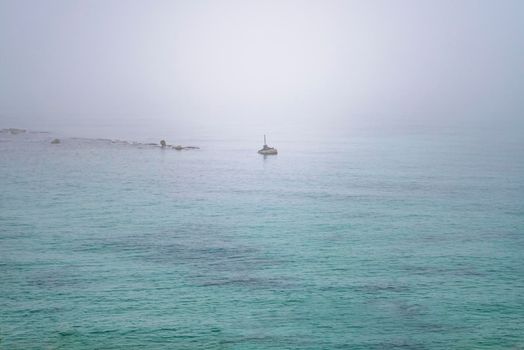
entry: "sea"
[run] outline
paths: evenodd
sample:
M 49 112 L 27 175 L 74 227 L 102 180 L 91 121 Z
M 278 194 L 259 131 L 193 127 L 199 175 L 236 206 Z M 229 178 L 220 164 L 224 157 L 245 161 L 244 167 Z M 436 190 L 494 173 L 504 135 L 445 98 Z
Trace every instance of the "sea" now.
M 201 148 L 177 151 L 146 144 L 161 140 L 123 140 L 87 138 L 32 131 L 16 134 L 0 132 L 0 349 L 471 349 L 524 349 L 524 138 L 518 133 L 448 131 L 444 132 L 388 132 L 304 138 L 274 134 L 267 139 L 280 153 L 274 157 L 258 155 L 263 140 L 245 137 L 195 138 L 182 143 Z M 55 137 L 60 137 L 60 144 L 50 144 Z

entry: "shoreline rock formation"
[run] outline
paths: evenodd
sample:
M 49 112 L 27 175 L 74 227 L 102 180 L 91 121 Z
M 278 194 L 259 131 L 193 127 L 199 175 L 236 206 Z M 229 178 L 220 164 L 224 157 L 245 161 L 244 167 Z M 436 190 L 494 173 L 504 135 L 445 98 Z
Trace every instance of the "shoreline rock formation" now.
M 24 129 L 10 128 L 0 129 L 1 134 L 2 133 L 9 133 L 13 135 L 22 134 L 20 133 L 24 133 L 27 131 Z
M 78 137 L 66 137 L 65 139 L 74 143 L 79 142 L 102 143 L 123 146 L 130 146 L 140 148 L 152 148 L 171 149 L 179 151 L 186 150 L 197 150 L 201 147 L 193 146 L 173 145 L 169 144 L 163 139 L 158 143 L 145 143 L 134 141 L 129 141 L 117 139 L 100 138 Z M 0 131 L 0 135 L 17 135 L 26 133 L 29 134 L 52 134 L 49 132 L 34 131 L 16 128 L 2 128 Z M 54 138 L 50 140 L 47 138 L 41 138 L 41 142 L 49 143 L 54 145 L 62 143 L 64 139 Z M 7 141 L 12 138 L 6 138 L 5 141 Z
M 196 149 L 200 149 L 199 147 L 195 146 L 187 146 L 177 145 L 175 146 L 167 144 L 165 140 L 161 140 L 160 143 L 160 147 L 164 149 L 164 148 L 168 148 L 176 150 L 185 150 Z

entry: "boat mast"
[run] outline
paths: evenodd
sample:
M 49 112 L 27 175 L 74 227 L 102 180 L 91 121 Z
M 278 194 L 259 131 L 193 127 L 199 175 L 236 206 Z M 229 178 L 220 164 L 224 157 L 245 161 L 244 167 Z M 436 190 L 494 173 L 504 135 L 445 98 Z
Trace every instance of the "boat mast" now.
M 266 140 L 266 135 L 264 135 L 264 145 L 267 145 Z

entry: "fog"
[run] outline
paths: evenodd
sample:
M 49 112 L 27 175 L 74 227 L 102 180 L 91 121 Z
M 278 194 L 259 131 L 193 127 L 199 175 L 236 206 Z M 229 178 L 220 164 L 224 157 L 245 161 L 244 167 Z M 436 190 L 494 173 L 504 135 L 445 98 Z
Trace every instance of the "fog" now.
M 0 0 L 0 126 L 69 131 L 77 134 L 120 133 L 124 130 L 134 130 L 134 134 L 175 133 L 179 136 L 242 132 L 248 134 L 277 133 L 283 130 L 324 131 L 363 128 L 433 128 L 521 126 L 524 110 L 524 1 L 334 1 L 263 1 L 235 0 L 213 1 L 50 1 Z

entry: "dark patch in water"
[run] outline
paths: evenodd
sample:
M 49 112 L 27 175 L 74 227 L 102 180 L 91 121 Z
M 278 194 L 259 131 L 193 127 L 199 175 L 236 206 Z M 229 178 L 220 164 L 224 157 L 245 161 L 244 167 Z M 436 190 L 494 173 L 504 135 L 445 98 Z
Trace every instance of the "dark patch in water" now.
M 369 349 L 385 350 L 394 349 L 419 350 L 428 349 L 428 347 L 421 343 L 415 342 L 408 339 L 398 339 L 400 340 L 395 340 L 387 342 L 380 343 L 375 345 L 370 345 Z
M 288 284 L 283 281 L 278 279 L 264 278 L 260 278 L 245 276 L 247 277 L 233 278 L 225 278 L 219 279 L 217 278 L 210 280 L 205 281 L 199 284 L 199 285 L 203 287 L 220 286 L 231 286 L 248 287 L 257 288 L 280 289 L 289 288 L 289 284 Z
M 433 266 L 423 266 L 410 265 L 402 267 L 404 268 L 402 269 L 412 274 L 427 276 L 444 275 L 461 276 L 470 276 L 474 277 L 481 276 L 485 276 L 485 274 L 479 271 L 472 267 L 468 267 L 444 268 Z
M 427 313 L 429 309 L 425 306 L 418 304 L 399 303 L 398 305 L 397 303 L 397 308 L 400 314 L 405 317 L 412 317 L 422 315 Z
M 397 293 L 406 292 L 410 289 L 406 286 L 401 285 L 383 284 L 367 284 L 369 285 L 365 285 L 352 287 L 353 290 L 366 293 L 373 293 L 371 294 L 389 292 Z

